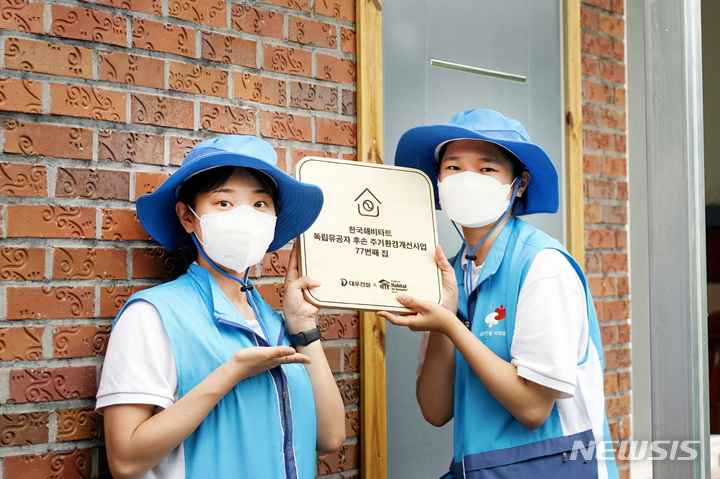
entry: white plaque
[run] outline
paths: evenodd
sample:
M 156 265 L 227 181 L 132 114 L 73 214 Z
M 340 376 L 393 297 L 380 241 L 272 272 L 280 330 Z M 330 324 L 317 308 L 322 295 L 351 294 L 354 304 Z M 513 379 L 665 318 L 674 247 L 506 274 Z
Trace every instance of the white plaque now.
M 433 187 L 427 175 L 417 169 L 314 157 L 305 157 L 295 166 L 295 177 L 301 181 L 318 185 L 324 192 L 324 204 L 318 219 L 300 238 L 300 265 L 301 273 L 321 282 L 321 286 L 305 290 L 306 300 L 320 307 L 366 310 L 410 311 L 396 300 L 397 293 L 406 293 L 417 298 L 440 303 L 442 291 L 441 275 L 434 258 L 437 241 Z

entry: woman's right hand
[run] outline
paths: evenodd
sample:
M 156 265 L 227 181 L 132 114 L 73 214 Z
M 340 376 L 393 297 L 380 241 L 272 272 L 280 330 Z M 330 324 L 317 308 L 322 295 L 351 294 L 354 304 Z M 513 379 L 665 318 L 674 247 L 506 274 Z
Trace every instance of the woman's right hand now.
M 441 246 L 437 245 L 435 253 L 435 259 L 439 269 L 440 269 L 443 288 L 442 303 L 443 306 L 454 314 L 457 312 L 458 304 L 458 287 L 454 269 L 445 256 Z
M 243 379 L 257 375 L 281 365 L 293 363 L 310 364 L 311 361 L 309 357 L 298 352 L 290 346 L 285 346 L 263 347 L 259 346 L 246 348 L 236 351 L 229 362 L 237 366 L 238 378 L 237 383 Z

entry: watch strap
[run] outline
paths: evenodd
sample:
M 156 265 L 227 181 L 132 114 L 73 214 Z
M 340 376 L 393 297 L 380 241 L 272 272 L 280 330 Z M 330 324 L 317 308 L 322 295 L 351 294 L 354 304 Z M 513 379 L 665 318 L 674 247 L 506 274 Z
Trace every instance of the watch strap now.
M 322 335 L 319 326 L 311 330 L 302 332 L 295 335 L 290 336 L 290 341 L 293 346 L 306 346 L 315 341 L 321 338 Z

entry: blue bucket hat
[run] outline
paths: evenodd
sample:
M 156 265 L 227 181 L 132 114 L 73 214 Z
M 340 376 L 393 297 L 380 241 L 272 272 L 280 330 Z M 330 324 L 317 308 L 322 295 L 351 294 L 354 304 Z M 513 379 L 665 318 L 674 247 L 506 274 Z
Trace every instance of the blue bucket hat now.
M 542 148 L 531 142 L 525 128 L 516 120 L 508 118 L 496 111 L 485 109 L 472 109 L 457 114 L 446 124 L 431 125 L 412 128 L 403 134 L 399 141 L 395 156 L 395 165 L 419 169 L 428 175 L 433 183 L 437 199 L 438 165 L 439 160 L 437 155 L 441 145 L 449 141 L 460 139 L 474 139 L 487 141 L 499 145 L 519 159 L 532 176 L 525 193 L 527 206 L 522 214 L 549 213 L 557 212 L 559 203 L 558 174 L 551 160 Z
M 175 208 L 181 186 L 187 178 L 202 171 L 221 166 L 235 166 L 255 169 L 264 173 L 274 181 L 278 190 L 276 203 L 280 210 L 277 216 L 274 239 L 266 252 L 275 251 L 302 233 L 313 224 L 322 209 L 323 201 L 323 192 L 318 186 L 298 181 L 277 167 L 277 154 L 271 145 L 263 140 L 254 136 L 236 135 L 225 135 L 198 143 L 188 154 L 180 167 L 161 185 L 153 192 L 139 197 L 136 204 L 139 220 L 148 233 L 158 242 L 170 250 L 177 250 L 182 244 L 182 237 L 187 234 L 178 219 Z

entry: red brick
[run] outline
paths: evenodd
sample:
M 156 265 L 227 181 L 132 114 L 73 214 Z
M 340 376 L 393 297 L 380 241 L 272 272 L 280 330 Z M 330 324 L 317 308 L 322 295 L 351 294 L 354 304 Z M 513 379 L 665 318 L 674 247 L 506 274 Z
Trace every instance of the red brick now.
M 231 7 L 231 27 L 237 30 L 265 37 L 270 37 L 280 39 L 284 39 L 284 15 L 281 13 L 255 8 L 248 5 L 233 3 Z
M 137 172 L 135 175 L 135 186 L 134 199 L 136 199 L 140 196 L 152 192 L 170 176 L 166 173 L 155 173 Z
M 613 141 L 613 137 L 611 134 L 600 131 L 592 130 L 585 130 L 585 146 L 590 149 L 599 150 L 612 150 Z
M 14 370 L 10 371 L 8 403 L 20 403 L 53 401 L 82 398 L 91 398 L 95 396 L 96 390 L 96 366 L 75 366 L 68 367 Z
M 92 449 L 75 449 L 70 451 L 48 452 L 37 455 L 33 454 L 7 457 L 3 460 L 4 478 L 41 479 L 51 478 L 56 479 L 68 479 L 87 478 L 91 477 L 92 463 Z
M 597 300 L 593 300 L 593 306 L 596 311 L 597 316 L 599 321 L 600 319 L 601 321 L 605 319 L 604 316 L 603 305 L 602 301 Z
M 357 125 L 355 123 L 325 118 L 316 118 L 316 125 L 317 129 L 316 136 L 316 142 L 325 143 L 355 147 L 357 142 L 356 129 Z
M 148 240 L 151 238 L 144 229 L 139 221 L 135 210 L 115 209 L 102 209 L 101 238 L 105 240 L 123 241 L 138 240 Z
M 181 26 L 152 21 L 139 18 L 133 18 L 133 37 L 132 46 L 137 48 L 180 55 L 192 58 L 195 58 L 195 31 Z
M 324 347 L 324 352 L 328 362 L 329 367 L 334 374 L 340 373 L 342 372 L 341 363 L 341 347 Z
M 291 152 L 291 157 L 292 169 L 303 158 L 309 156 L 327 158 L 338 158 L 337 153 L 316 150 L 294 149 Z
M 317 68 L 316 77 L 323 80 L 351 84 L 355 84 L 356 65 L 352 60 L 345 58 L 340 58 L 330 55 L 317 53 Z
M 360 468 L 360 455 L 359 444 L 346 443 L 336 452 L 329 454 L 318 453 L 317 458 L 317 474 L 322 475 L 338 472 L 352 470 Z
M 328 48 L 335 48 L 337 44 L 337 28 L 333 25 L 300 17 L 293 16 L 289 16 L 288 21 L 289 30 L 288 35 L 288 40 L 302 44 L 307 45 Z
M 624 0 L 612 0 L 612 12 L 613 12 L 619 15 L 623 15 L 625 13 L 624 6 Z
M 600 78 L 607 81 L 620 83 L 624 83 L 625 77 L 625 68 L 622 64 L 603 60 L 600 63 Z
M 291 81 L 290 106 L 295 108 L 310 109 L 321 111 L 338 112 L 338 89 L 331 87 L 302 82 L 297 82 Z
M 276 166 L 283 171 L 288 172 L 287 167 L 287 148 L 275 147 L 274 148 L 277 154 L 277 162 Z
M 133 11 L 147 13 L 157 15 L 162 15 L 162 5 L 161 0 L 95 0 L 97 4 L 99 4 Z
M 324 340 L 337 339 L 350 339 L 359 338 L 359 314 L 350 312 L 352 313 L 322 314 L 318 315 L 318 325 L 322 332 L 322 336 Z
M 95 212 L 93 208 L 40 205 L 7 205 L 7 237 L 57 238 L 95 238 Z
M 57 115 L 75 116 L 108 121 L 125 122 L 126 118 L 125 107 L 125 93 L 80 86 L 50 83 L 51 113 Z
M 178 137 L 170 137 L 170 164 L 178 166 L 181 165 L 184 159 L 194 146 L 202 140 L 197 139 Z
M 229 90 L 228 85 L 228 72 L 212 68 L 177 62 L 170 62 L 169 83 L 170 89 L 189 93 L 216 96 L 224 98 L 228 97 Z
M 202 102 L 200 105 L 200 125 L 203 130 L 213 131 L 231 134 L 247 134 L 252 135 L 256 134 L 257 127 L 256 110 L 232 106 L 211 104 Z
M 256 284 L 255 286 L 262 297 L 273 309 L 278 310 L 282 309 L 283 283 L 267 283 L 263 284 Z
M 336 384 L 343 400 L 345 406 L 357 405 L 359 401 L 359 393 L 360 383 L 359 378 L 348 378 L 344 379 L 336 379 Z
M 21 446 L 29 444 L 38 444 L 47 443 L 49 438 L 49 412 L 36 412 L 13 414 L 6 414 L 0 415 L 0 434 L 2 438 L 1 446 Z M 24 478 L 28 476 L 21 476 Z
M 619 333 L 619 337 L 618 339 L 620 343 L 630 343 L 631 339 L 631 328 L 629 324 L 622 324 L 618 326 Z
M 584 206 L 584 217 L 586 223 L 600 223 L 600 211 L 601 213 L 600 205 L 595 203 L 589 204 L 586 203 Z
M 145 57 L 118 52 L 102 51 L 98 51 L 99 71 L 99 79 L 105 81 L 146 87 L 160 89 L 164 88 L 164 61 L 159 59 Z
M 600 255 L 593 253 L 589 253 L 585 255 L 585 272 L 589 274 L 594 273 L 601 273 Z M 597 312 L 600 313 L 600 311 Z
M 584 104 L 582 107 L 582 121 L 583 125 L 599 126 L 599 108 L 592 105 Z
M 203 31 L 202 36 L 201 58 L 212 61 L 253 68 L 257 68 L 257 42 L 247 39 Z
M 607 345 L 614 344 L 618 342 L 618 337 L 617 326 L 613 325 L 609 325 L 607 326 L 601 326 L 600 329 L 602 341 L 602 345 Z
M 627 137 L 624 135 L 614 135 L 615 145 L 615 151 L 616 151 L 620 153 L 626 153 L 627 151 L 627 144 L 626 146 Z
M 588 278 L 589 285 L 592 296 L 596 298 L 614 296 L 617 294 L 616 279 L 612 277 L 593 277 Z
M 625 440 L 630 438 L 631 434 L 631 425 L 629 420 L 628 419 L 624 419 L 619 422 L 619 439 L 621 440 Z
M 166 279 L 172 277 L 178 269 L 183 268 L 180 252 L 170 252 L 164 248 L 132 248 L 132 264 L 133 278 L 147 279 L 160 278 Z
M 612 39 L 607 37 L 602 37 L 590 33 L 584 32 L 582 35 L 582 40 L 581 51 L 587 54 L 608 58 L 612 58 L 612 48 L 613 46 Z
M 102 11 L 58 5 L 51 5 L 52 19 L 50 34 L 55 36 L 99 43 L 105 43 L 120 46 L 127 46 L 127 21 L 125 17 L 111 14 Z
M 616 199 L 620 201 L 626 201 L 629 199 L 628 190 L 628 183 L 626 182 L 618 182 L 617 185 L 617 197 Z
M 611 249 L 615 247 L 615 230 L 603 228 L 587 228 L 587 249 Z
M 599 174 L 601 170 L 600 169 L 600 157 L 595 155 L 583 154 L 583 169 L 584 173 L 591 174 Z
M 127 279 L 127 252 L 123 249 L 77 248 L 58 248 L 54 248 L 53 261 L 53 278 L 74 279 Z
M 616 230 L 616 239 L 617 249 L 620 250 L 626 250 L 627 248 L 627 231 L 622 230 L 618 230 L 617 232 Z
M 598 26 L 598 16 L 597 12 L 587 8 L 581 8 L 581 27 L 592 30 L 597 30 Z
M 129 200 L 130 190 L 129 179 L 130 173 L 122 171 L 93 170 L 76 168 L 58 168 L 55 193 L 56 197 L 65 197 L 95 199 L 106 199 Z
M 356 92 L 347 90 L 343 90 L 342 95 L 342 106 L 341 111 L 342 115 L 356 116 Z
M 194 110 L 192 101 L 181 99 L 133 93 L 131 96 L 131 119 L 134 123 L 147 124 L 151 125 L 187 129 L 193 129 L 193 114 Z
M 149 288 L 151 286 L 109 286 L 100 288 L 100 317 L 115 317 L 131 295 L 138 291 Z
M 627 277 L 619 277 L 618 280 L 618 296 L 628 296 L 629 294 L 629 278 Z
M 49 319 L 88 318 L 93 317 L 94 288 L 89 286 L 72 288 L 68 287 L 17 287 L 7 288 L 7 319 L 13 320 L 26 319 Z
M 0 280 L 21 281 L 41 280 L 45 279 L 45 250 L 41 248 L 11 247 L 2 247 L 0 250 Z
M 310 0 L 261 0 L 268 3 L 301 11 L 310 12 Z
M 265 254 L 262 261 L 262 277 L 273 276 L 283 276 L 287 273 L 287 269 L 289 262 L 291 250 L 287 249 L 281 249 L 274 252 Z
M 27 113 L 42 114 L 42 83 L 18 79 L 10 79 L 4 78 L 0 80 L 0 111 L 13 111 Z
M 73 358 L 99 356 L 105 356 L 111 325 L 80 325 L 78 326 L 69 326 L 55 327 L 53 330 L 53 346 L 55 358 Z
M 609 104 L 611 101 L 612 88 L 611 86 L 590 81 L 584 81 L 584 99 L 593 102 L 605 103 Z
M 357 155 L 355 154 L 350 153 L 346 153 L 342 155 L 342 159 L 344 159 L 348 161 L 357 161 Z
M 46 170 L 44 166 L 15 163 L 0 163 L 0 195 L 18 197 L 47 197 L 48 191 Z
M 360 435 L 360 410 L 352 410 L 350 411 L 346 411 L 345 415 L 346 421 L 346 435 L 348 438 L 352 437 L 356 437 Z
M 359 346 L 346 346 L 344 349 L 344 357 L 343 361 L 344 365 L 344 372 L 348 373 L 353 372 L 360 372 L 360 350 Z
M 583 0 L 583 4 L 594 6 L 607 11 L 610 11 L 611 7 L 611 0 Z
M 622 107 L 626 106 L 626 91 L 624 88 L 616 87 L 614 89 L 613 87 L 614 105 Z
M 160 136 L 141 133 L 107 130 L 98 130 L 98 159 L 107 161 L 161 165 L 164 163 L 164 138 Z
M 226 13 L 226 2 L 219 0 L 208 0 L 188 2 L 179 0 L 169 0 L 168 5 L 168 16 L 173 17 L 191 22 L 212 26 L 219 28 L 227 28 Z
M 604 314 L 603 315 L 605 320 L 628 319 L 629 317 L 629 301 L 621 300 L 616 301 L 606 301 L 603 305 Z
M 305 76 L 310 76 L 312 71 L 312 52 L 270 44 L 263 44 L 263 45 L 263 69 L 268 71 Z
M 605 374 L 604 379 L 604 393 L 606 396 L 616 394 L 618 390 L 618 381 L 617 374 Z
M 618 374 L 618 378 L 619 388 L 620 392 L 628 392 L 631 388 L 631 374 L 628 372 Z
M 621 62 L 625 62 L 625 45 L 623 41 L 615 39 L 613 39 L 613 59 Z
M 620 224 L 627 224 L 627 206 L 621 206 L 603 205 L 601 218 L 603 223 Z
M 622 397 L 608 398 L 606 401 L 606 412 L 608 418 L 614 418 L 622 416 L 626 416 L 630 414 L 631 410 L 631 400 L 630 396 L 620 396 Z
M 40 327 L 4 327 L 0 329 L 0 343 L 4 345 L 0 350 L 0 361 L 33 360 L 43 359 L 42 344 L 42 339 L 44 328 Z
M 92 66 L 92 52 L 88 49 L 70 46 L 60 45 L 45 42 L 14 38 L 7 38 L 5 42 L 5 68 L 64 76 L 91 79 L 93 75 Z
M 620 111 L 608 109 L 603 108 L 601 115 L 601 123 L 603 127 L 615 129 L 626 130 L 626 117 L 625 113 Z
M 602 161 L 602 174 L 609 176 L 627 176 L 627 161 L 625 158 L 608 156 L 603 156 Z
M 628 271 L 628 261 L 627 254 L 621 253 L 603 253 L 602 256 L 603 268 L 603 272 L 611 272 Z
M 92 130 L 65 126 L 11 121 L 6 121 L 3 126 L 5 141 L 3 152 L 8 153 L 78 159 L 92 159 Z
M 356 31 L 345 27 L 341 27 L 341 51 L 345 53 L 356 54 Z
M 103 416 L 93 410 L 95 408 L 80 408 L 78 409 L 72 409 L 60 410 L 56 412 L 57 422 L 57 438 L 58 442 L 83 440 L 101 437 L 103 434 Z
M 599 14 L 599 32 L 601 33 L 620 38 L 624 38 L 625 32 L 625 23 L 622 18 L 603 14 Z
M 263 111 L 262 115 L 261 132 L 263 136 L 272 138 L 305 141 L 307 142 L 312 141 L 312 121 L 310 117 L 304 116 L 281 113 Z
M 234 98 L 239 99 L 280 106 L 287 106 L 287 82 L 282 80 L 246 73 L 234 72 Z
M 351 22 L 355 22 L 355 0 L 316 0 L 314 7 L 315 13 L 332 17 Z
M 595 179 L 587 179 L 587 197 L 593 199 L 615 199 L 615 182 L 607 180 Z
M 45 2 L 33 2 L 29 0 L 7 1 L 0 2 L 0 29 L 7 29 L 16 30 L 28 33 L 43 34 L 44 9 Z

